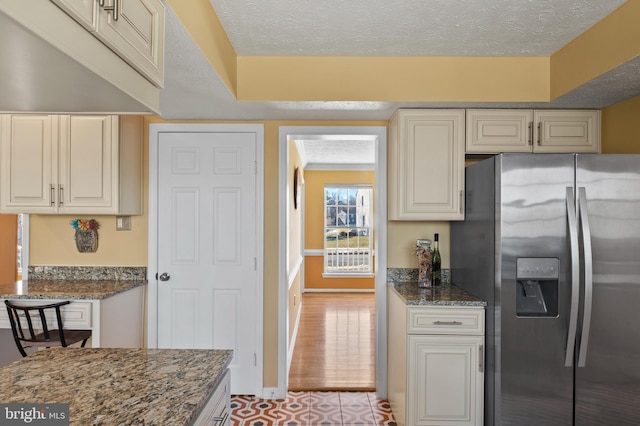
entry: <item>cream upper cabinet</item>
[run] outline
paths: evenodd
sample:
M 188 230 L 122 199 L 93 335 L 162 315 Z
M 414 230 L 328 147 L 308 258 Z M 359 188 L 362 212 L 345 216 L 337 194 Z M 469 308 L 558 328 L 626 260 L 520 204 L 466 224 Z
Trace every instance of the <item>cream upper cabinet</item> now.
M 601 119 L 600 111 L 596 110 L 591 111 L 585 110 L 540 110 L 534 112 L 534 119 L 536 135 L 534 143 L 534 152 L 546 152 L 550 153 L 567 152 L 577 152 L 598 153 L 601 149 L 600 123 Z
M 396 112 L 391 119 L 389 126 L 388 180 L 389 220 L 464 220 L 464 211 L 462 203 L 464 195 L 464 145 L 465 111 L 456 109 L 447 110 L 402 109 Z
M 466 114 L 466 153 L 473 153 L 527 152 L 532 152 L 533 140 L 533 110 L 513 110 L 467 110 Z
M 0 211 L 4 213 L 71 214 L 142 214 L 142 119 L 138 116 L 82 115 L 3 115 L 0 158 L 2 170 L 0 177 Z
M 50 0 L 57 5 L 88 30 L 92 32 L 97 31 L 98 27 L 99 0 Z
M 162 87 L 164 79 L 164 43 L 165 9 L 163 3 L 159 0 L 51 0 L 92 33 L 105 44 L 158 87 Z
M 520 110 L 516 109 L 488 110 L 467 110 L 466 153 L 493 154 L 504 152 L 534 152 L 538 153 L 547 152 L 600 152 L 600 111 L 594 110 Z
M 36 114 L 32 115 L 0 115 L 1 130 L 0 139 L 0 213 L 40 212 L 38 213 L 56 212 L 55 197 L 57 169 L 57 161 L 51 160 L 57 158 L 59 121 L 56 116 Z

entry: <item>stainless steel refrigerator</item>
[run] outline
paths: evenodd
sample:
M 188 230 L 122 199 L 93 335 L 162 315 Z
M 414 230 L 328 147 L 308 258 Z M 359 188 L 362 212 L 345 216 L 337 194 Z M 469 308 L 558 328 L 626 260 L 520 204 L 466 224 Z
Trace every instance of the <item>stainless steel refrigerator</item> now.
M 465 222 L 451 222 L 451 272 L 453 282 L 487 301 L 486 328 L 485 425 L 553 425 L 602 426 L 640 425 L 640 155 L 560 154 L 501 154 L 466 168 Z

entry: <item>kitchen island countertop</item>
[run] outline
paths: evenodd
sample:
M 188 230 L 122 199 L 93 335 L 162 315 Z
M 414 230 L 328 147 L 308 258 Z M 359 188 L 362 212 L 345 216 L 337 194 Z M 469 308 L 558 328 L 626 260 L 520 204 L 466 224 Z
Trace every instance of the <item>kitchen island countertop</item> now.
M 70 403 L 70 425 L 106 425 L 129 424 L 162 425 L 192 425 L 222 379 L 232 357 L 232 350 L 127 349 L 53 348 L 43 350 L 0 369 L 0 400 L 4 403 Z
M 58 299 L 81 300 L 98 300 L 107 298 L 134 288 L 146 284 L 146 280 L 61 280 L 43 279 L 41 280 L 23 280 L 10 283 L 0 283 L 0 299 Z
M 388 286 L 400 296 L 408 306 L 486 306 L 486 302 L 476 297 L 453 284 L 442 284 L 438 286 L 425 288 L 419 288 L 417 282 L 388 282 Z

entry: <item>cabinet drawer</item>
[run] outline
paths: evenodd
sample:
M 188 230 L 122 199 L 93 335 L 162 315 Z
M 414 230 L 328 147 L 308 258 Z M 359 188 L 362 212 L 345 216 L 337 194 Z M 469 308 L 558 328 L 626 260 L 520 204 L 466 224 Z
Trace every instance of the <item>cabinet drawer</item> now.
M 466 308 L 410 307 L 408 310 L 408 315 L 407 334 L 450 334 L 473 335 L 480 335 L 484 334 L 484 309 L 472 308 Z
M 230 395 L 230 372 L 227 370 L 224 377 L 212 396 L 210 398 L 194 423 L 195 426 L 230 426 L 230 409 L 229 405 Z
M 92 327 L 92 306 L 91 302 L 74 302 L 61 308 L 63 323 L 65 329 L 88 329 Z M 2 301 L 3 307 L 0 311 L 0 328 L 11 329 L 7 311 Z M 54 300 L 26 300 L 24 301 L 14 301 L 24 305 L 38 305 L 57 302 Z M 52 315 L 47 316 L 47 321 L 51 328 L 56 322 L 54 311 L 51 311 Z M 33 323 L 38 327 L 39 321 Z

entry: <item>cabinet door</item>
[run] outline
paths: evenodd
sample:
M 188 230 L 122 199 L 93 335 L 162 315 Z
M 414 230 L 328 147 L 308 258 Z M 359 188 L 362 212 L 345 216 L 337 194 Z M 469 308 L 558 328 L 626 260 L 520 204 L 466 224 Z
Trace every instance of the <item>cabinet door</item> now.
M 2 132 L 0 140 L 0 211 L 4 213 L 50 213 L 56 211 L 56 202 L 57 150 L 58 124 L 57 117 L 48 115 L 5 115 L 1 116 L 2 124 Z
M 103 11 L 99 14 L 98 32 L 97 37 L 110 47 L 119 55 L 157 86 L 163 87 L 164 47 L 164 31 L 165 11 L 164 6 L 160 0 L 114 0 L 114 10 L 109 12 Z M 113 18 L 117 15 L 117 20 Z
M 409 339 L 409 371 L 407 395 L 408 403 L 407 424 L 416 426 L 433 425 L 470 426 L 483 424 L 483 377 L 482 354 L 483 336 L 445 336 L 411 335 Z
M 59 213 L 117 213 L 118 165 L 118 116 L 92 115 L 85 116 L 60 116 L 60 191 L 62 202 L 59 208 Z
M 85 27 L 88 31 L 95 32 L 97 29 L 97 22 L 99 10 L 98 0 L 50 0 L 63 10 L 75 20 Z
M 533 140 L 533 110 L 518 110 L 467 110 L 466 121 L 466 153 L 495 154 L 505 152 L 531 152 Z
M 600 152 L 600 111 L 586 110 L 542 110 L 534 112 L 534 122 L 536 123 L 534 152 L 590 152 L 595 153 Z
M 462 203 L 464 186 L 464 138 L 465 114 L 464 110 L 398 110 L 391 121 L 389 131 L 389 212 L 390 220 L 463 220 L 464 216 Z

